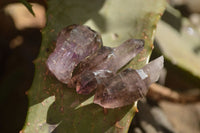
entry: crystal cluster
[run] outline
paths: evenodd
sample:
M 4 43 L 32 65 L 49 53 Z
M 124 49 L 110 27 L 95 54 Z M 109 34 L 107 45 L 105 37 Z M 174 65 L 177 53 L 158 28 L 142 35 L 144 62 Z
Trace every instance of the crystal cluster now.
M 92 55 L 86 59 L 81 62 L 75 71 L 75 73 L 73 76 L 71 84 L 72 87 L 76 87 L 77 92 L 80 94 L 88 94 L 92 91 L 97 87 L 97 83 L 99 78 L 103 78 L 107 77 L 111 74 L 114 74 L 121 68 L 125 65 L 139 53 L 144 48 L 144 44 L 143 40 L 134 39 L 130 39 L 119 46 L 115 48 L 103 47 L 95 54 Z
M 72 88 L 76 88 L 77 93 L 82 94 L 88 94 L 97 89 L 95 94 L 94 103 L 98 104 L 105 108 L 115 108 L 124 106 L 132 103 L 136 101 L 145 96 L 148 90 L 148 86 L 152 83 L 157 81 L 159 77 L 161 70 L 163 66 L 163 57 L 160 57 L 146 65 L 142 69 L 136 70 L 131 69 L 127 69 L 121 72 L 117 73 L 119 69 L 120 69 L 133 59 L 136 55 L 142 51 L 144 47 L 144 41 L 140 39 L 131 39 L 126 41 L 119 46 L 114 48 L 106 47 L 102 45 L 101 36 L 90 28 L 86 26 L 80 25 L 71 25 L 61 31 L 58 36 L 55 50 L 50 55 L 47 61 L 47 66 L 51 72 L 55 75 L 57 79 L 64 83 L 68 84 L 68 86 Z

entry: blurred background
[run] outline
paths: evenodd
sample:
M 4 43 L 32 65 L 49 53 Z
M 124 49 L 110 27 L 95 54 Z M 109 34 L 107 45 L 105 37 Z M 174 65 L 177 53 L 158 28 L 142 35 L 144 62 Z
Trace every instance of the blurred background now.
M 165 64 L 165 68 L 162 73 L 158 84 L 153 84 L 150 89 L 147 99 L 139 102 L 138 106 L 140 112 L 135 116 L 129 132 L 143 133 L 165 132 L 174 133 L 172 132 L 182 133 L 186 133 L 190 132 L 195 133 L 200 133 L 200 49 L 200 0 L 168 0 L 169 4 L 157 27 L 157 32 L 154 44 L 154 49 L 151 58 L 153 59 L 160 55 L 164 55 L 166 59 Z M 0 0 L 0 7 L 0 69 L 0 119 L 1 117 L 0 126 L 1 132 L 19 132 L 22 128 L 24 124 L 27 112 L 28 106 L 27 90 L 30 88 L 34 75 L 34 66 L 33 62 L 36 58 L 39 52 L 42 38 L 41 33 L 41 29 L 45 27 L 46 19 L 45 14 L 47 7 L 46 0 L 35 0 L 29 1 L 33 6 L 35 17 L 29 12 L 25 6 L 18 1 L 14 0 Z
M 0 132 L 11 133 L 19 132 L 22 128 L 24 124 L 27 112 L 28 106 L 28 99 L 26 93 L 31 86 L 34 74 L 34 66 L 33 62 L 36 58 L 38 54 L 41 43 L 41 33 L 40 31 L 45 25 L 46 20 L 45 15 L 46 5 L 45 1 L 39 0 L 34 0 L 33 9 L 35 13 L 36 18 L 31 14 L 23 4 L 16 0 L 1 0 L 0 3 L 0 50 L 0 108 L 1 106 L 0 115 L 1 120 L 0 123 Z

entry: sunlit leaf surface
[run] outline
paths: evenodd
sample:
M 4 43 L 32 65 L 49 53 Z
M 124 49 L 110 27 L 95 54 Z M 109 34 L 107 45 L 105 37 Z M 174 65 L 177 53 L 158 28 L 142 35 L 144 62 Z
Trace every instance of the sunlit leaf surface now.
M 197 32 L 192 27 L 188 26 L 184 27 L 181 31 L 178 31 L 164 21 L 162 21 L 158 24 L 158 28 L 156 38 L 163 52 L 163 53 L 167 58 L 170 61 L 174 64 L 186 71 L 198 79 L 200 79 L 200 44 L 199 46 L 200 41 L 198 33 L 194 33 Z M 183 26 L 186 20 L 182 19 L 184 20 L 181 20 Z M 167 34 L 167 38 L 166 36 Z

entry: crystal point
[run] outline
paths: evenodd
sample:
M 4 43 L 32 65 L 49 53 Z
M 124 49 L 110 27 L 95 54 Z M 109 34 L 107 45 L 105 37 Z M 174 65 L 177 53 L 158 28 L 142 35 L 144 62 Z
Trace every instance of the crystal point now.
M 131 69 L 127 69 L 111 77 L 103 78 L 102 77 L 101 82 L 102 83 L 98 84 L 94 99 L 94 103 L 98 104 L 103 107 L 106 108 L 115 108 L 120 107 L 131 104 L 135 101 L 136 101 L 142 98 L 147 94 L 149 85 L 152 83 L 157 81 L 159 77 L 161 69 L 163 68 L 163 57 L 161 56 L 148 64 L 141 69 L 137 70 Z
M 150 82 L 149 84 L 156 82 L 159 78 L 161 71 L 164 65 L 164 60 L 163 56 L 161 56 L 152 61 L 150 63 L 143 67 L 143 70 L 148 76 L 149 74 Z
M 101 36 L 97 33 L 89 28 L 89 27 L 81 25 L 72 25 L 65 28 L 59 33 L 56 44 L 56 47 L 53 52 L 48 58 L 46 64 L 47 62 L 47 66 L 52 73 L 56 76 L 56 78 L 62 82 L 67 84 L 71 78 L 73 70 L 81 60 L 94 53 L 102 46 Z

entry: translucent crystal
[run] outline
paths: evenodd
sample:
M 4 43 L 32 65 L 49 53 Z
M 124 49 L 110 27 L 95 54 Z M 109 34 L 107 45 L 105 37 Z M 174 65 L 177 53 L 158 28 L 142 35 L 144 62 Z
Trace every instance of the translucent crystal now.
M 56 44 L 56 47 L 53 52 L 49 57 L 47 60 L 47 66 L 52 73 L 56 76 L 56 78 L 62 82 L 67 84 L 71 78 L 73 70 L 81 60 L 92 54 L 97 52 L 101 47 L 102 45 L 101 36 L 97 33 L 89 28 L 89 27 L 81 25 L 72 25 L 65 28 L 59 33 Z
M 95 54 L 82 61 L 78 66 L 75 71 L 73 75 L 73 77 L 69 85 L 72 87 L 76 87 L 77 92 L 80 94 L 88 94 L 92 91 L 97 87 L 97 79 L 100 78 L 111 75 L 111 73 L 115 74 L 117 71 L 125 65 L 139 53 L 144 47 L 144 42 L 143 40 L 135 39 L 131 39 L 126 41 L 121 45 L 115 48 L 103 47 Z
M 137 70 L 131 69 L 127 69 L 115 75 L 109 77 L 103 78 L 98 79 L 99 83 L 97 87 L 97 90 L 95 94 L 94 103 L 98 104 L 103 107 L 106 108 L 115 108 L 120 107 L 131 104 L 135 101 L 136 101 L 142 98 L 147 94 L 148 90 L 148 86 L 152 83 L 157 81 L 159 77 L 162 67 L 163 69 L 163 64 L 164 60 L 162 56 L 161 56 L 148 64 L 141 69 Z

